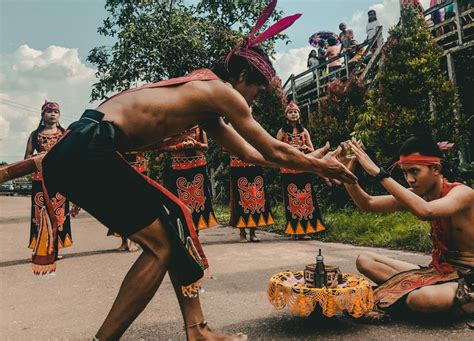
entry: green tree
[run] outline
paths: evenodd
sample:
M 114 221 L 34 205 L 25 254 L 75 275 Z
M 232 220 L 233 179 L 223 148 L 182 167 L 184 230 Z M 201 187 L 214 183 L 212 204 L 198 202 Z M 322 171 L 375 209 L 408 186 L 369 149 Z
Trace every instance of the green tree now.
M 268 1 L 260 0 L 226 0 L 222 1 L 202 0 L 195 5 L 186 5 L 183 0 L 165 0 L 161 1 L 151 0 L 107 0 L 105 7 L 109 14 L 98 31 L 101 35 L 115 39 L 113 46 L 100 46 L 92 49 L 87 60 L 97 67 L 96 77 L 100 80 L 94 84 L 91 96 L 91 100 L 104 99 L 108 94 L 130 88 L 142 82 L 148 83 L 183 75 L 195 69 L 212 66 L 218 58 L 229 52 L 244 35 L 249 33 L 262 9 L 267 5 Z M 276 39 L 287 38 L 282 34 L 266 42 L 263 47 L 268 53 L 274 53 L 273 46 Z M 270 21 L 281 18 L 281 12 L 275 11 Z
M 396 159 L 399 148 L 402 142 L 412 135 L 427 132 L 431 133 L 438 141 L 448 140 L 459 145 L 464 141 L 466 133 L 462 120 L 454 113 L 461 111 L 456 89 L 448 79 L 446 73 L 441 67 L 442 50 L 434 41 L 426 26 L 425 21 L 418 11 L 410 7 L 402 11 L 400 24 L 392 28 L 389 32 L 390 36 L 383 49 L 382 66 L 376 77 L 377 86 L 368 96 L 368 110 L 359 116 L 354 129 L 364 138 L 369 150 L 375 152 L 377 161 L 382 164 L 388 165 Z M 453 169 L 452 165 L 458 165 L 457 152 L 451 152 L 448 157 L 453 161 L 449 168 Z
M 345 81 L 336 80 L 329 83 L 327 90 L 327 97 L 322 101 L 320 112 L 311 114 L 310 129 L 313 142 L 316 147 L 324 145 L 328 140 L 333 148 L 343 141 L 350 139 L 356 123 L 360 115 L 367 110 L 367 88 L 363 80 L 355 77 L 352 77 Z M 319 193 L 318 198 L 323 207 L 335 206 L 338 207 L 343 207 L 352 202 L 349 198 L 343 186 L 337 186 L 329 188 L 316 178 L 315 185 Z
M 313 113 L 310 124 L 312 136 L 316 146 L 324 145 L 328 140 L 332 146 L 336 146 L 341 142 L 350 138 L 360 114 L 367 110 L 367 88 L 362 79 L 352 77 L 345 81 L 336 80 L 329 83 L 327 90 L 327 96 L 321 103 L 321 109 L 319 113 Z

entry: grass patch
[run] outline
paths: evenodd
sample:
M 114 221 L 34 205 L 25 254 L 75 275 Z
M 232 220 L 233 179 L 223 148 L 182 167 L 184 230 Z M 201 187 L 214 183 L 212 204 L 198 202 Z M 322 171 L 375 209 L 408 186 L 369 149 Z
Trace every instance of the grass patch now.
M 322 241 L 350 243 L 355 245 L 376 246 L 398 249 L 425 252 L 430 252 L 432 245 L 429 235 L 430 225 L 426 222 L 421 221 L 408 212 L 398 212 L 385 214 L 377 213 L 366 213 L 353 209 L 348 208 L 344 209 L 332 209 L 328 210 L 322 215 L 327 228 L 323 233 L 318 234 L 315 238 Z M 282 206 L 272 208 L 275 224 L 267 230 L 283 235 L 283 228 L 286 222 L 285 217 L 285 213 Z M 215 204 L 214 208 L 218 221 L 224 225 L 228 223 L 230 215 L 228 206 L 219 204 Z

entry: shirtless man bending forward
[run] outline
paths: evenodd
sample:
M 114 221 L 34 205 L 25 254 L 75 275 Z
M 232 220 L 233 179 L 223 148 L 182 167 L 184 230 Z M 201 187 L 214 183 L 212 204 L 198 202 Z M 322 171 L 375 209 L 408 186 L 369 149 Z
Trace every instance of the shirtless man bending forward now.
M 50 193 L 60 192 L 86 210 L 115 232 L 139 244 L 144 250 L 126 276 L 111 310 L 96 335 L 98 340 L 114 340 L 120 337 L 153 297 L 167 271 L 172 280 L 182 312 L 188 339 L 220 340 L 234 338 L 211 332 L 204 321 L 197 293 L 197 282 L 202 276 L 207 262 L 195 234 L 190 215 L 185 206 L 164 188 L 136 172 L 126 162 L 120 154 L 128 151 L 153 150 L 172 140 L 165 140 L 199 124 L 219 144 L 246 162 L 269 167 L 282 167 L 315 173 L 319 176 L 353 183 L 357 178 L 335 158 L 339 152 L 304 154 L 270 136 L 253 118 L 249 106 L 266 87 L 275 72 L 267 55 L 256 47 L 242 48 L 235 51 L 226 62 L 219 63 L 213 70 L 198 70 L 186 76 L 129 90 L 113 96 L 94 110 L 86 110 L 81 119 L 70 126 L 67 134 L 43 160 L 44 180 Z M 224 117 L 231 123 L 232 127 L 224 123 Z

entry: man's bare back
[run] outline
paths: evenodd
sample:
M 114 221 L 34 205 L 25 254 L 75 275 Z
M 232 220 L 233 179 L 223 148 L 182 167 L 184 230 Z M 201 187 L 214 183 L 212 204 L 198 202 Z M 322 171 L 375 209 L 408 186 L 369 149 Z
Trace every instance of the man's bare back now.
M 228 88 L 223 81 L 194 81 L 176 86 L 152 88 L 147 88 L 117 96 L 99 106 L 97 110 L 105 114 L 104 120 L 113 122 L 128 136 L 132 143 L 133 147 L 138 149 L 153 145 L 166 138 L 180 133 L 194 126 L 218 117 L 216 101 L 209 98 L 213 96 L 219 96 L 222 91 L 232 91 L 235 97 L 244 99 L 238 92 Z

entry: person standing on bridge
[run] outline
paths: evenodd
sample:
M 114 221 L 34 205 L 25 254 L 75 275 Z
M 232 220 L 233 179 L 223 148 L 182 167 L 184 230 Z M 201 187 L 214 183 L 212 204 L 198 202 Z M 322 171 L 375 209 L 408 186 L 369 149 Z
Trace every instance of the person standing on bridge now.
M 377 18 L 377 15 L 375 10 L 369 10 L 368 13 L 368 22 L 366 28 L 366 35 L 367 33 L 366 41 L 370 42 L 371 40 L 375 38 L 378 31 L 378 30 L 382 28 Z M 383 38 L 381 34 L 379 38 L 374 44 L 371 52 L 375 51 L 378 47 L 383 45 Z

